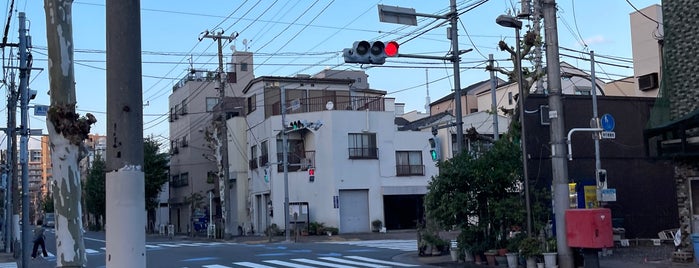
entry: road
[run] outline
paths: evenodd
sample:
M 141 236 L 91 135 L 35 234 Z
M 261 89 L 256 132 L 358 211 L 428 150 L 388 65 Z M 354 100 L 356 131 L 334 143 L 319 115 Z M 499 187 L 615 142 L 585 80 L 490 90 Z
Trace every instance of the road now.
M 166 238 L 155 236 L 149 236 L 146 243 L 147 261 L 147 267 L 195 268 L 218 268 L 239 267 L 262 268 L 290 267 L 299 268 L 326 267 L 344 268 L 363 267 L 418 267 L 420 264 L 408 259 L 393 260 L 394 257 L 408 252 L 415 252 L 416 240 L 389 239 L 385 240 L 289 243 L 280 242 L 272 243 L 250 242 L 242 243 L 196 239 L 178 239 L 170 240 Z M 85 237 L 85 243 L 88 260 L 88 267 L 105 267 L 105 247 L 104 232 L 86 232 Z M 49 257 L 31 260 L 30 267 L 44 268 L 55 267 L 55 242 L 48 238 L 47 245 Z

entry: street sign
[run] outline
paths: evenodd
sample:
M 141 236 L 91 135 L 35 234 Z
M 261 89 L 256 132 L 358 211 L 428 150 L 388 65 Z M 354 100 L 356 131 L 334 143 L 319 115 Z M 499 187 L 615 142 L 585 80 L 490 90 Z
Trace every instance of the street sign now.
M 613 117 L 609 114 L 604 114 L 601 118 L 601 126 L 604 131 L 606 131 L 610 132 L 614 130 L 615 125 L 615 121 Z
M 599 201 L 608 202 L 612 202 L 616 201 L 616 189 L 602 189 L 601 192 L 601 200 Z
M 392 6 L 378 5 L 379 16 L 380 22 L 392 23 L 399 24 L 417 26 L 417 21 L 415 9 L 411 8 L 407 8 Z
M 611 131 L 602 131 L 601 134 L 601 138 L 604 139 L 615 139 L 615 132 Z
M 37 116 L 47 116 L 47 112 L 49 108 L 49 106 L 45 105 L 34 105 L 34 115 Z

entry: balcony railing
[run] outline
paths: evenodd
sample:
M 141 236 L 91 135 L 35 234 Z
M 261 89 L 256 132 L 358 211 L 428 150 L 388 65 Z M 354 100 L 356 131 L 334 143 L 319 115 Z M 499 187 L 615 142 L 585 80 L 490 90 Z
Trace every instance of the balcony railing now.
M 249 162 L 249 168 L 250 170 L 257 169 L 258 167 L 258 165 L 257 158 L 253 158 L 255 159 L 250 159 Z
M 315 151 L 305 151 L 300 153 L 294 152 L 289 152 L 287 157 L 288 163 L 288 172 L 297 171 L 304 171 L 308 169 L 308 167 L 315 167 Z M 277 153 L 277 159 L 280 164 L 283 160 L 283 153 Z M 283 172 L 283 164 L 277 165 L 278 172 Z
M 352 159 L 378 159 L 378 148 L 377 148 L 358 147 L 360 148 L 348 148 L 349 154 L 349 158 Z
M 399 176 L 420 176 L 424 175 L 424 165 L 396 165 L 396 175 Z
M 356 110 L 361 111 L 365 110 L 374 111 L 385 111 L 385 98 L 381 97 L 349 96 L 323 96 L 325 97 L 307 98 L 300 99 L 301 108 L 296 110 L 291 110 L 287 113 L 298 113 L 323 111 L 327 110 L 327 104 L 329 101 L 333 102 L 334 110 Z M 272 108 L 272 115 L 280 115 L 281 107 L 281 102 L 274 102 Z M 286 107 L 291 107 L 291 104 L 289 100 Z
M 260 167 L 261 166 L 266 166 L 269 161 L 269 156 L 268 154 L 264 154 L 258 157 Z

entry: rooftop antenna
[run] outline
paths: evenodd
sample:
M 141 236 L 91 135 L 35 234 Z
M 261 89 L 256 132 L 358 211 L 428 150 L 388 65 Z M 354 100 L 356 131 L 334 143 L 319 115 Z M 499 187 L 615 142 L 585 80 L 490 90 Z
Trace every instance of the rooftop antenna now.
M 249 47 L 248 46 L 248 39 L 243 39 L 242 43 L 243 43 L 245 53 L 246 52 L 247 52 Z
M 190 72 L 193 72 L 194 70 L 193 65 L 193 61 L 191 53 L 189 57 L 188 56 L 188 60 L 190 67 Z

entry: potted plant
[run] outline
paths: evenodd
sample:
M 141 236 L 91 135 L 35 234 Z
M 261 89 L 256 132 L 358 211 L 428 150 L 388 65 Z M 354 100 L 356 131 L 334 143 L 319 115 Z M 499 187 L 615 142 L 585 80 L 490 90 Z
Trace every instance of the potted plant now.
M 532 237 L 528 237 L 523 239 L 519 245 L 519 252 L 522 257 L 526 259 L 527 264 L 527 268 L 536 268 L 536 258 L 542 254 L 542 244 L 540 240 Z
M 377 219 L 373 221 L 372 222 L 372 231 L 375 232 L 379 232 L 382 226 L 383 228 L 382 221 L 378 219 Z
M 525 237 L 526 236 L 522 233 L 518 233 L 518 234 L 508 240 L 507 247 L 507 251 L 506 255 L 508 267 L 511 268 L 516 268 L 518 267 L 519 247 Z
M 552 267 L 556 266 L 557 250 L 557 241 L 555 237 L 546 240 L 546 252 L 543 253 L 545 266 L 548 267 Z
M 487 250 L 484 254 L 486 258 L 488 265 L 489 266 L 493 267 L 496 266 L 496 262 L 495 257 L 498 253 L 497 254 L 497 250 L 493 249 Z

